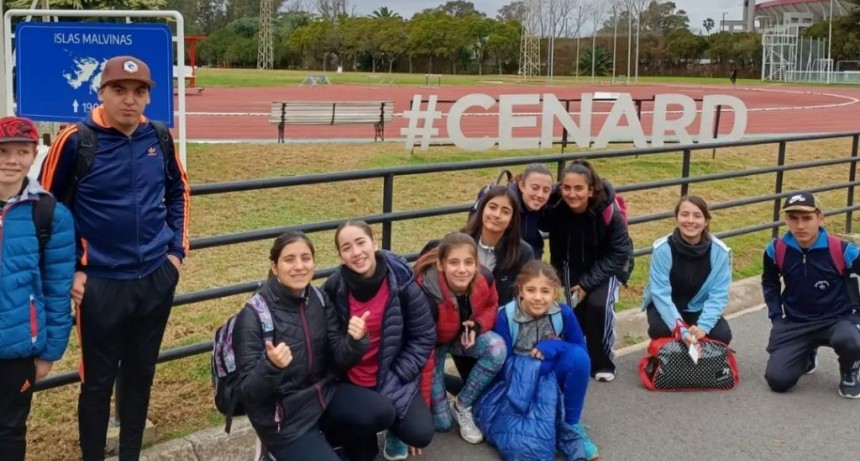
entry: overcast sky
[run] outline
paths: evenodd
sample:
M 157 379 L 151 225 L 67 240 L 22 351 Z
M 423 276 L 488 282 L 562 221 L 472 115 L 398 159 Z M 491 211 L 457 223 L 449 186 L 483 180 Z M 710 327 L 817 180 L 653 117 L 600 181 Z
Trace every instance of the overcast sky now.
M 727 19 L 741 19 L 743 0 L 673 0 L 678 8 L 686 10 L 690 19 L 690 24 L 693 30 L 702 30 L 702 22 L 707 18 L 713 18 L 718 27 L 724 11 Z M 444 4 L 446 0 L 401 0 L 394 2 L 387 0 L 354 0 L 349 3 L 353 6 L 358 14 L 368 14 L 382 6 L 386 6 L 408 19 L 415 13 L 427 8 L 431 8 Z M 471 0 L 479 10 L 484 11 L 489 17 L 495 17 L 498 10 L 503 6 L 511 2 L 509 0 Z

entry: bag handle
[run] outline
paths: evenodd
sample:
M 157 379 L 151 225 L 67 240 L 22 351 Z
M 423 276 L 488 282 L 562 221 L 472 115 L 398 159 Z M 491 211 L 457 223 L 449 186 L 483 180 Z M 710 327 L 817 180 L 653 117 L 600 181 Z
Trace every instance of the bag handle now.
M 683 328 L 689 330 L 689 326 L 681 319 L 677 319 L 673 331 L 673 337 L 679 341 L 683 341 L 681 332 Z

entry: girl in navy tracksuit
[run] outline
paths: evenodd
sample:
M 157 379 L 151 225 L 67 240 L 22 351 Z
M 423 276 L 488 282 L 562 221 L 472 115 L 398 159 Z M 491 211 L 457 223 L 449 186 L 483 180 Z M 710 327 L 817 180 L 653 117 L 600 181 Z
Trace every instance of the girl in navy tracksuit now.
M 589 380 L 590 361 L 582 331 L 570 307 L 556 302 L 561 283 L 554 269 L 543 261 L 533 260 L 524 267 L 517 279 L 517 298 L 499 310 L 494 330 L 504 341 L 508 351 L 505 366 L 494 385 L 478 400 L 476 418 L 488 441 L 496 447 L 505 460 L 529 459 L 554 460 L 557 449 L 569 460 L 594 459 L 598 457 L 597 448 L 588 437 L 580 421 Z M 511 406 L 511 402 L 519 402 L 515 409 Z M 563 413 L 564 417 L 561 421 L 556 416 Z M 544 394 L 553 391 L 559 395 Z M 556 382 L 545 382 L 548 378 Z
M 699 196 L 687 196 L 680 200 L 675 209 L 677 225 L 673 233 L 654 242 L 648 284 L 645 289 L 643 299 L 643 308 L 646 312 L 649 325 L 648 333 L 651 338 L 671 337 L 677 321 L 682 320 L 690 328 L 681 328 L 682 339 L 690 344 L 706 337 L 728 344 L 732 338 L 729 326 L 722 314 L 728 302 L 728 293 L 732 278 L 732 267 L 731 250 L 726 244 L 708 232 L 711 216 L 706 202 Z
M 614 331 L 615 319 L 614 306 L 618 299 L 619 286 L 626 281 L 631 269 L 632 244 L 611 184 L 601 179 L 588 161 L 576 160 L 563 171 L 561 181 L 541 222 L 541 228 L 549 233 L 551 264 L 558 271 L 569 300 L 584 331 L 591 360 L 592 376 L 599 381 L 607 382 L 615 379 L 614 348 L 615 336 Z M 609 214 L 603 215 L 609 206 Z
M 349 383 L 375 391 L 376 398 L 356 403 L 355 412 L 366 412 L 365 408 L 372 408 L 371 414 L 382 412 L 393 413 L 393 424 L 387 429 L 400 440 L 412 447 L 423 448 L 431 442 L 434 432 L 432 418 L 426 404 L 419 394 L 419 378 L 436 342 L 436 328 L 426 297 L 414 279 L 412 270 L 402 258 L 390 252 L 378 250 L 370 227 L 362 221 L 346 221 L 336 229 L 335 242 L 342 265 L 324 284 L 324 290 L 335 305 L 341 323 L 345 328 L 351 316 L 366 316 L 366 326 L 370 341 L 370 347 L 357 364 L 348 370 L 345 378 Z M 376 436 L 340 441 L 346 456 L 352 461 L 372 461 L 378 453 Z M 346 427 L 330 431 L 328 436 L 336 441 L 352 429 Z
M 518 199 L 520 214 L 521 231 L 522 239 L 531 246 L 535 259 L 542 259 L 544 247 L 544 239 L 539 228 L 539 222 L 546 208 L 552 189 L 554 178 L 551 172 L 544 164 L 535 163 L 527 166 L 522 173 L 514 177 L 514 181 L 508 184 L 508 189 L 514 193 Z

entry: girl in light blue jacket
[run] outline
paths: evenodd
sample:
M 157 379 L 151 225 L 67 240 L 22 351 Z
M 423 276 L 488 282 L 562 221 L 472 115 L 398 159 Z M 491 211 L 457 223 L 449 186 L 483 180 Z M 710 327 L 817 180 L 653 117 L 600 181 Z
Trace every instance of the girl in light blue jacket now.
M 647 311 L 649 327 L 648 333 L 651 338 L 671 337 L 677 321 L 682 319 L 689 327 L 681 330 L 683 340 L 688 343 L 694 343 L 706 337 L 727 344 L 731 341 L 732 335 L 728 324 L 722 315 L 728 301 L 728 293 L 732 278 L 731 249 L 707 231 L 711 217 L 706 201 L 699 196 L 687 196 L 680 199 L 675 209 L 676 227 L 673 233 L 654 242 L 648 284 L 644 291 L 643 310 Z

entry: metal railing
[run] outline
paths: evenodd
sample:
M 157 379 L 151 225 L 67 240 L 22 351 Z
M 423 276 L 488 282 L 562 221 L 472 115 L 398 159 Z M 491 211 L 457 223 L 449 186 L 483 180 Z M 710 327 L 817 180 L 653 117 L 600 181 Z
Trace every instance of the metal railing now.
M 789 171 L 847 164 L 847 181 L 808 188 L 812 193 L 846 189 L 845 207 L 829 209 L 825 215 L 846 214 L 845 231 L 851 233 L 853 213 L 860 205 L 854 205 L 855 187 L 860 184 L 857 178 L 858 146 L 860 132 L 826 134 L 715 143 L 642 149 L 632 149 L 602 152 L 573 153 L 488 160 L 329 173 L 194 185 L 191 189 L 193 196 L 200 196 L 267 189 L 373 179 L 382 180 L 383 189 L 380 213 L 356 217 L 370 224 L 382 224 L 381 248 L 391 249 L 393 222 L 468 212 L 472 204 L 460 204 L 398 212 L 393 212 L 394 178 L 401 176 L 519 166 L 535 163 L 555 163 L 559 176 L 567 161 L 580 158 L 597 159 L 617 159 L 680 152 L 679 178 L 622 185 L 614 187 L 619 193 L 677 186 L 681 195 L 686 195 L 690 184 L 774 174 L 774 193 L 711 204 L 713 211 L 761 203 L 773 202 L 772 221 L 716 233 L 716 237 L 727 238 L 772 229 L 773 238 L 778 235 L 781 199 L 790 194 L 783 192 L 784 172 Z M 693 152 L 734 147 L 747 147 L 773 144 L 777 149 L 777 160 L 774 166 L 694 176 L 689 175 Z M 334 230 L 344 219 L 339 219 L 198 238 L 191 240 L 191 249 L 196 250 L 276 238 L 288 229 L 299 230 L 307 233 Z M 789 143 L 830 139 L 851 139 L 850 152 L 845 157 L 786 164 L 786 150 Z M 252 292 L 261 285 L 259 280 L 180 294 L 175 297 L 174 307 Z M 208 341 L 161 351 L 158 364 L 209 352 L 213 342 Z M 36 390 L 43 390 L 79 382 L 78 373 L 68 372 L 49 377 L 37 383 Z M 660 212 L 633 217 L 628 222 L 632 226 L 673 217 L 671 212 Z M 331 267 L 314 272 L 315 279 L 329 276 L 335 269 Z M 651 246 L 635 250 L 636 257 L 651 253 Z M 409 253 L 406 258 L 411 261 L 418 255 Z

